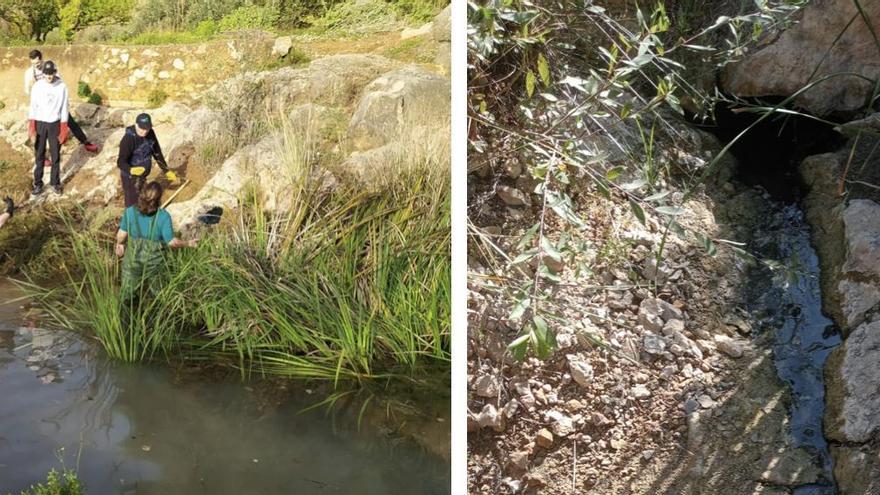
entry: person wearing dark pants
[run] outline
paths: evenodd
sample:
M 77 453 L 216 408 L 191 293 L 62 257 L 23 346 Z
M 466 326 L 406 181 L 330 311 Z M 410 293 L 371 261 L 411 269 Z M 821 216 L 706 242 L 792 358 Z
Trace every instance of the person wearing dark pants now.
M 157 138 L 153 129 L 150 115 L 143 113 L 136 117 L 136 124 L 126 128 L 125 133 L 120 143 L 120 148 L 117 163 L 120 173 L 125 205 L 129 207 L 137 203 L 139 191 L 137 185 L 143 183 L 150 173 L 154 158 L 169 182 L 176 182 L 177 178 L 174 172 L 169 170 Z
M 24 89 L 26 94 L 30 95 L 33 86 L 40 80 L 44 78 L 42 54 L 39 50 L 32 50 L 29 54 L 31 65 L 25 73 L 24 80 Z M 75 120 L 72 115 L 69 115 L 68 120 L 69 131 L 84 147 L 89 153 L 97 153 L 99 150 L 98 146 L 90 142 L 85 133 Z M 61 80 L 60 76 L 57 72 L 56 68 L 55 78 Z
M 29 114 L 29 136 L 33 139 L 35 148 L 35 162 L 33 195 L 40 195 L 43 190 L 43 168 L 46 157 L 47 146 L 51 155 L 51 163 L 50 184 L 56 193 L 62 194 L 62 187 L 60 177 L 60 145 L 66 141 L 69 133 L 68 122 L 68 91 L 66 85 L 54 76 L 58 70 L 52 61 L 46 61 L 42 67 L 44 77 L 36 83 L 32 89 Z

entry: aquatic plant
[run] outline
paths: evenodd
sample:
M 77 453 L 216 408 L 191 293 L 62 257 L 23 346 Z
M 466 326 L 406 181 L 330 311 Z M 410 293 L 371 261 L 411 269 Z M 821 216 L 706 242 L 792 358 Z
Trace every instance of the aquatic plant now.
M 69 221 L 66 231 L 76 262 L 61 267 L 68 283 L 45 289 L 32 280 L 22 284 L 41 302 L 51 321 L 65 328 L 93 334 L 112 358 L 132 363 L 153 358 L 204 360 L 235 366 L 245 372 L 300 378 L 364 382 L 380 378 L 421 382 L 427 369 L 448 373 L 451 284 L 448 152 L 417 152 L 411 148 L 381 187 L 372 190 L 350 180 L 330 181 L 317 169 L 315 152 L 296 130 L 284 128 L 280 157 L 288 179 L 284 200 L 290 206 L 282 211 L 265 210 L 257 187 L 227 221 L 205 236 L 196 249 L 166 255 L 166 268 L 135 300 L 124 304 L 119 295 L 119 262 L 112 253 L 112 230 L 96 233 Z
M 61 473 L 53 469 L 48 473 L 46 482 L 33 485 L 28 489 L 21 492 L 20 495 L 83 495 L 85 492 L 82 482 L 78 479 L 76 472 L 65 468 Z

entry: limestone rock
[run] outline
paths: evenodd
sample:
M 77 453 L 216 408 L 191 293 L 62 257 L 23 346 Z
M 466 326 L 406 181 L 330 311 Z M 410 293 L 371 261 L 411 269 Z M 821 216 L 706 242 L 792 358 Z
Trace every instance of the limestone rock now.
M 742 357 L 745 347 L 745 342 L 741 340 L 731 338 L 725 335 L 714 335 L 714 341 L 717 349 L 732 358 L 737 358 Z
M 450 81 L 444 77 L 414 66 L 410 66 L 383 75 L 366 86 L 349 125 L 347 133 L 349 144 L 354 150 L 363 150 L 377 147 L 389 143 L 401 135 L 403 129 L 414 125 L 431 126 L 444 133 L 450 105 Z
M 838 484 L 838 494 L 871 494 L 880 493 L 880 455 L 875 451 L 871 452 L 870 448 L 831 445 L 831 452 L 834 459 L 834 477 Z
M 401 40 L 405 40 L 413 38 L 427 35 L 432 33 L 433 24 L 434 23 L 430 22 L 423 25 L 418 28 L 406 28 L 401 32 L 400 37 Z
M 181 71 L 185 70 L 186 65 L 182 59 L 178 58 L 177 58 L 173 60 L 172 64 L 175 69 L 179 71 Z
M 867 442 L 880 427 L 880 347 L 880 322 L 864 323 L 856 328 L 840 346 L 832 352 L 826 364 L 827 388 L 825 426 L 826 435 L 831 439 L 842 442 Z
M 838 285 L 838 290 L 840 297 L 841 309 L 848 328 L 854 328 L 863 322 L 865 317 L 866 312 L 875 307 L 880 301 L 880 288 L 875 284 L 845 280 L 841 280 Z
M 500 199 L 506 204 L 512 206 L 528 206 L 532 204 L 527 194 L 516 188 L 501 185 L 496 187 L 496 192 Z
M 498 432 L 504 431 L 502 416 L 492 404 L 486 404 L 480 413 L 475 416 L 475 420 L 480 427 L 489 427 Z
M 549 448 L 553 443 L 554 439 L 553 435 L 548 429 L 542 428 L 537 434 L 535 439 L 535 443 L 539 446 L 545 448 Z
M 880 205 L 869 200 L 863 199 L 857 199 L 851 201 L 844 211 L 843 217 L 845 229 L 846 249 L 847 257 L 843 267 L 843 272 L 856 272 L 874 276 L 880 276 L 880 226 Z
M 574 431 L 574 425 L 572 418 L 556 410 L 552 410 L 545 414 L 549 421 L 552 421 L 551 428 L 555 435 L 563 437 L 567 436 Z
M 440 42 L 451 42 L 451 5 L 449 5 L 441 11 L 435 18 L 432 25 L 432 36 L 435 41 Z
M 566 356 L 569 364 L 569 368 L 572 379 L 581 386 L 587 388 L 592 385 L 593 375 L 593 370 L 590 364 L 586 362 L 583 358 L 577 355 L 570 354 Z
M 280 58 L 287 56 L 291 49 L 293 45 L 293 41 L 291 36 L 283 36 L 276 39 L 272 48 L 271 55 Z
M 815 86 L 796 98 L 795 103 L 814 114 L 825 115 L 835 111 L 848 112 L 862 107 L 872 88 L 871 80 L 880 79 L 880 57 L 871 32 L 880 30 L 880 3 L 862 3 L 866 14 L 874 26 L 869 27 L 861 18 L 854 2 L 847 0 L 827 0 L 811 3 L 804 8 L 799 22 L 780 34 L 775 40 L 728 68 L 723 77 L 722 86 L 727 92 L 743 97 L 777 95 L 792 95 L 811 81 L 815 81 L 834 73 L 850 72 L 864 75 L 868 80 L 851 76 L 834 77 Z
M 760 479 L 765 482 L 776 485 L 794 486 L 808 484 L 817 482 L 822 472 L 817 460 L 803 448 L 796 448 L 774 455 L 769 462 L 761 462 L 762 466 L 768 466 L 760 473 Z
M 475 386 L 477 395 L 483 397 L 497 397 L 499 390 L 498 379 L 490 374 L 480 376 L 476 381 Z

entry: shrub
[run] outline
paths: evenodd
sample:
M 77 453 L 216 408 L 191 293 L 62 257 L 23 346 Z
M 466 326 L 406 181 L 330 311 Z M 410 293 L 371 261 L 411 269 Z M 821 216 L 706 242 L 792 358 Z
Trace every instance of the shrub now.
M 219 31 L 219 27 L 217 22 L 213 20 L 206 20 L 198 23 L 198 24 L 194 30 L 194 34 L 198 36 L 209 37 L 214 35 Z
M 81 81 L 79 81 L 77 85 L 77 95 L 82 98 L 87 98 L 93 93 L 88 83 Z
M 278 20 L 278 13 L 271 8 L 252 5 L 237 8 L 222 18 L 219 23 L 219 31 L 232 31 L 244 29 L 261 29 L 268 30 L 274 28 Z
M 416 23 L 424 23 L 432 20 L 444 7 L 450 3 L 446 0 L 396 0 L 390 4 L 404 17 L 411 22 Z
M 75 33 L 73 38 L 76 43 L 96 43 L 103 42 L 122 37 L 126 34 L 123 27 L 118 25 L 90 25 Z
M 402 28 L 404 24 L 399 18 L 393 7 L 389 4 L 382 0 L 353 0 L 338 4 L 329 10 L 320 18 L 311 18 L 310 23 L 315 27 L 330 31 L 340 31 L 353 34 L 357 34 L 392 31 Z
M 165 91 L 158 89 L 151 92 L 148 96 L 147 102 L 148 108 L 156 108 L 161 106 L 167 99 L 169 95 Z
M 87 102 L 91 104 L 100 105 L 102 104 L 102 97 L 97 93 L 92 92 L 88 97 Z

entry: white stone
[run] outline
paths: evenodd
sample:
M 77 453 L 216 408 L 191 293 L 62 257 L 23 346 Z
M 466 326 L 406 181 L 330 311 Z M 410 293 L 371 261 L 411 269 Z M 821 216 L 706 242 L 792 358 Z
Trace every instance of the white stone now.
M 179 58 L 175 58 L 173 62 L 172 63 L 173 67 L 177 70 L 182 71 L 185 69 L 185 65 L 184 61 Z

